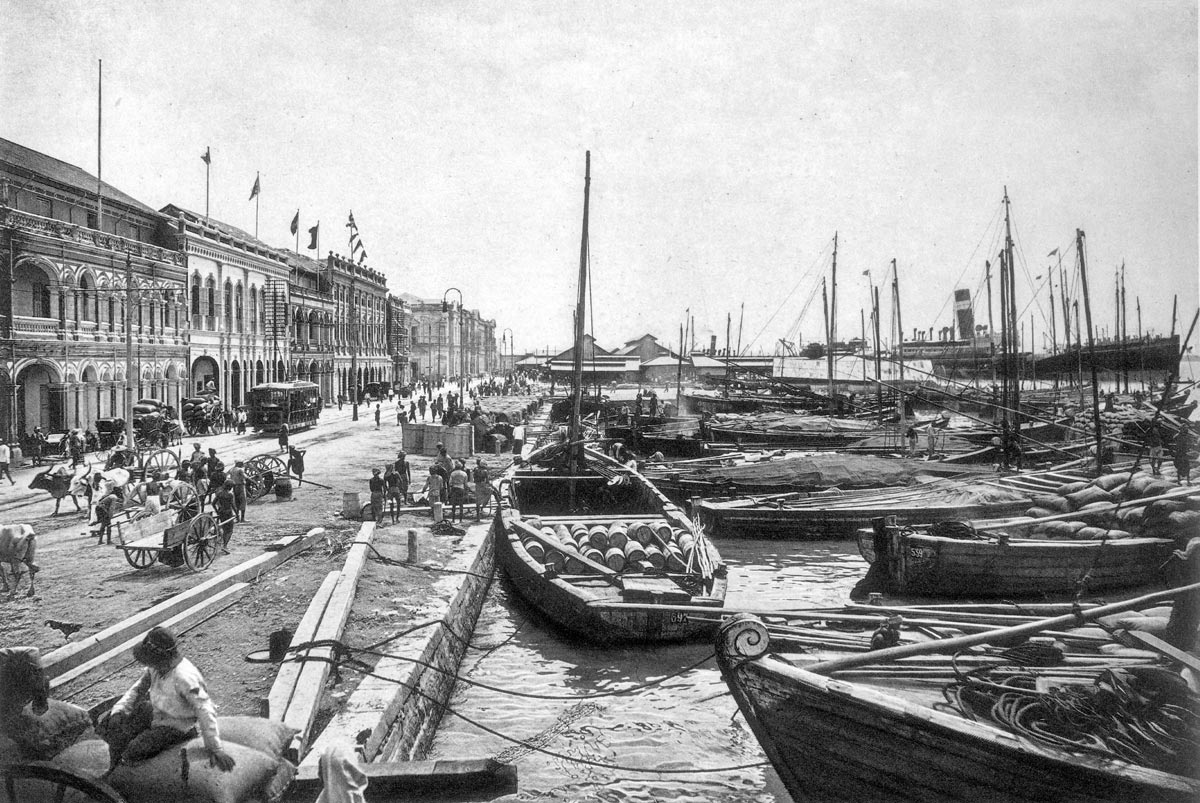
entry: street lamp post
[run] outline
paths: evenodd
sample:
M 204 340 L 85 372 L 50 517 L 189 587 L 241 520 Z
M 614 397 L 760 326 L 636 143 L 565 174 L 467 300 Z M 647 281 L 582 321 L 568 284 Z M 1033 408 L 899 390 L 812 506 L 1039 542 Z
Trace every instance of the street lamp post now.
M 508 368 L 510 374 L 515 372 L 515 363 L 513 337 L 513 333 L 511 329 L 506 327 L 502 332 L 502 350 L 501 357 L 503 357 L 503 347 L 506 343 L 509 350 L 510 360 L 510 364 Z
M 448 328 L 447 333 L 449 338 L 453 327 L 449 318 L 453 311 L 453 307 L 447 300 L 448 294 L 452 291 L 458 293 L 459 325 L 460 333 L 460 355 L 459 376 L 460 394 L 462 389 L 462 376 L 465 372 L 465 350 L 463 320 L 464 307 L 462 291 L 455 287 L 451 287 L 446 290 L 443 296 L 442 311 L 448 314 Z M 448 373 L 453 373 L 453 366 L 450 357 L 451 351 L 448 344 L 447 352 L 448 364 Z

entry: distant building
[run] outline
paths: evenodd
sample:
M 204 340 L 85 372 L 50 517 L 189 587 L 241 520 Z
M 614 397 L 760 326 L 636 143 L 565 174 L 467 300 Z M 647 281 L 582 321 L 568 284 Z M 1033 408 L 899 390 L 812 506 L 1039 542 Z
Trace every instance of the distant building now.
M 321 387 L 321 398 L 331 403 L 340 391 L 340 374 L 335 370 L 334 355 L 340 344 L 338 338 L 345 334 L 335 324 L 338 313 L 328 260 L 320 261 L 301 254 L 284 251 L 283 256 L 289 267 L 287 303 L 283 311 L 273 310 L 267 317 L 281 322 L 273 328 L 276 332 L 282 327 L 289 350 L 286 362 L 289 368 L 286 378 L 313 382 Z M 272 305 L 279 300 L 274 294 L 269 301 Z
M 416 372 L 415 364 L 411 361 L 411 337 L 412 315 L 407 302 L 401 297 L 389 295 L 387 301 L 387 331 L 388 351 L 392 364 L 392 382 L 408 384 L 412 382 Z
M 670 349 L 661 345 L 655 336 L 649 334 L 645 334 L 640 337 L 626 342 L 622 348 L 614 352 L 624 356 L 637 356 L 643 365 L 661 357 L 677 357 L 678 355 Z
M 49 434 L 75 427 L 92 427 L 96 418 L 131 416 L 125 389 L 130 388 L 133 401 L 152 396 L 174 405 L 188 391 L 188 327 L 185 256 L 174 248 L 167 220 L 157 211 L 106 183 L 98 185 L 96 178 L 80 168 L 0 138 L 0 268 L 5 280 L 0 288 L 0 421 L 9 442 L 38 425 Z M 127 367 L 124 327 L 128 315 L 132 327 L 133 354 Z
M 334 306 L 334 363 L 335 391 L 352 399 L 356 389 L 361 393 L 368 384 L 377 383 L 386 386 L 391 382 L 392 362 L 388 349 L 386 326 L 387 308 L 386 279 L 382 273 L 355 263 L 338 255 L 330 254 L 325 263 L 332 287 Z
M 174 244 L 185 255 L 188 275 L 188 318 L 190 333 L 190 396 L 214 387 L 225 405 L 235 407 L 245 403 L 248 389 L 263 382 L 284 380 L 291 353 L 287 324 L 290 273 L 285 254 L 238 228 L 172 204 L 160 210 L 165 217 L 173 221 Z
M 443 379 L 462 375 L 473 376 L 496 372 L 498 368 L 495 319 L 485 321 L 477 309 L 460 309 L 455 299 L 445 302 L 440 299 L 424 299 L 405 293 L 399 296 L 407 305 L 410 312 L 410 360 L 415 379 Z

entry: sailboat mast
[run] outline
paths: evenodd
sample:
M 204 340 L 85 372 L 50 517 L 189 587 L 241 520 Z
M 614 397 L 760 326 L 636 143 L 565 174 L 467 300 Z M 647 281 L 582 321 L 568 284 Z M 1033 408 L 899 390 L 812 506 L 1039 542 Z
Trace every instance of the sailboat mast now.
M 1084 303 L 1087 333 L 1087 340 L 1089 356 L 1092 386 L 1094 427 L 1096 442 L 1096 472 L 1098 477 L 1102 471 L 1103 461 L 1103 429 L 1100 416 L 1099 393 L 1098 381 L 1094 347 L 1094 340 L 1090 301 L 1086 270 L 1086 263 L 1084 247 L 1084 231 L 1077 229 L 1076 239 L 1080 268 L 1080 274 Z
M 878 421 L 882 426 L 883 418 L 883 408 L 881 366 L 880 316 L 879 293 L 878 287 L 872 287 L 874 334 L 874 348 L 876 401 Z
M 829 311 L 827 323 L 827 351 L 829 395 L 832 404 L 835 392 L 834 375 L 834 359 L 833 350 L 836 339 L 836 303 L 838 234 L 835 230 L 833 243 L 832 264 L 830 287 Z
M 833 365 L 830 335 L 829 312 L 829 307 L 826 280 L 822 278 L 822 295 L 825 335 L 826 339 L 827 375 L 827 390 L 831 406 L 833 402 Z
M 727 327 L 726 336 L 725 359 L 726 363 L 725 370 L 725 380 L 724 384 L 725 388 L 724 397 L 728 398 L 729 394 L 731 359 L 730 349 L 731 345 L 731 313 L 727 313 Z
M 583 453 L 582 437 L 581 407 L 583 391 L 583 359 L 588 252 L 588 231 L 590 188 L 590 150 L 585 155 L 585 188 L 583 212 L 577 303 L 575 318 L 575 344 L 573 364 L 573 372 L 575 385 L 572 415 L 569 431 L 569 471 L 572 476 L 576 475 L 581 466 Z
M 1010 347 L 1010 335 L 1007 312 L 1007 272 L 1005 252 L 1001 251 L 999 255 L 1000 263 L 1000 310 L 1001 332 L 1001 403 L 1002 421 L 1004 426 L 1008 428 L 1010 420 L 1010 376 L 1011 370 Z M 1008 468 L 1006 462 L 1003 467 Z
M 1122 360 L 1124 384 L 1124 389 L 1125 393 L 1129 393 L 1129 367 L 1126 354 L 1127 332 L 1127 314 L 1125 280 L 1125 266 L 1123 261 L 1121 268 L 1121 284 L 1120 295 L 1121 317 L 1121 329 L 1120 333 L 1122 344 Z
M 1005 186 L 1004 191 L 1005 219 L 1005 247 L 1009 286 L 1008 297 L 1011 332 L 1012 337 L 1016 338 L 1017 309 L 1015 291 L 1015 270 L 1014 245 L 1011 232 L 1010 201 Z M 1019 444 L 1020 424 L 1020 369 L 1021 355 L 1019 349 L 1013 348 L 1013 372 L 1011 392 L 1011 399 L 1014 419 L 1013 430 L 1013 437 Z
M 993 391 L 996 383 L 996 359 L 994 335 L 991 263 L 985 260 L 985 276 L 987 295 L 988 332 L 989 342 L 989 352 L 991 368 L 991 376 Z
M 904 356 L 903 349 L 904 339 L 897 269 L 896 258 L 891 261 L 893 276 L 892 288 L 893 292 L 893 302 L 895 306 L 895 315 L 898 338 L 897 345 L 897 350 L 899 365 L 899 384 L 902 392 L 905 375 Z M 903 409 L 902 398 L 901 401 L 901 409 Z

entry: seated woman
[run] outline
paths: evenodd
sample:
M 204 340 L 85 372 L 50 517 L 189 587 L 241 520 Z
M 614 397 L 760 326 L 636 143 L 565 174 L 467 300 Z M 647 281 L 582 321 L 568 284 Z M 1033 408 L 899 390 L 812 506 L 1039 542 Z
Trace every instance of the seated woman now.
M 210 756 L 210 764 L 225 772 L 234 768 L 236 761 L 222 748 L 214 703 L 208 695 L 204 678 L 196 667 L 180 654 L 173 635 L 164 627 L 153 627 L 134 651 L 134 658 L 148 668 L 101 721 L 99 731 L 109 745 L 112 768 L 122 760 L 132 762 L 148 759 L 171 747 L 189 740 L 200 733 Z

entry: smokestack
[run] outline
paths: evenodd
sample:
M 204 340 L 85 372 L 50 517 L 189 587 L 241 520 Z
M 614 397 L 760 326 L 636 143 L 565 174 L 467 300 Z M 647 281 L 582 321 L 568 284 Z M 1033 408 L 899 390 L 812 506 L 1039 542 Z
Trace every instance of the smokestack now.
M 717 337 L 715 334 L 711 336 L 710 347 L 709 355 L 715 356 L 717 347 Z
M 956 289 L 954 292 L 956 317 L 960 333 L 960 339 L 969 340 L 974 336 L 974 324 L 973 311 L 971 305 L 971 298 L 969 289 Z

